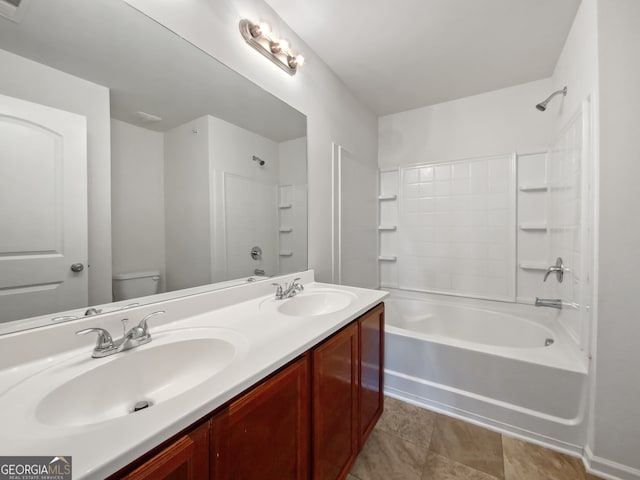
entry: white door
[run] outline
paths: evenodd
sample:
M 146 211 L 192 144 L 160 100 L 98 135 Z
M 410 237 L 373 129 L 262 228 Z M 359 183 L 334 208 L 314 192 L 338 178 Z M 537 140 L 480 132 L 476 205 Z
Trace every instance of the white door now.
M 8 321 L 86 306 L 88 301 L 87 268 L 87 174 L 86 119 L 82 116 L 6 96 L 0 95 L 0 322 Z

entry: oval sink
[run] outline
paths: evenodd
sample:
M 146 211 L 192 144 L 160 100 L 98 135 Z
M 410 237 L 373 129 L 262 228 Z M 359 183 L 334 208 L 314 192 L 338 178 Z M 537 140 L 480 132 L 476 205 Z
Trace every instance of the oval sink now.
M 350 293 L 336 290 L 320 290 L 304 292 L 288 299 L 280 300 L 274 300 L 275 308 L 281 314 L 293 316 L 313 316 L 330 314 L 348 307 L 355 300 L 355 295 Z
M 148 402 L 150 410 L 155 405 L 190 390 L 216 375 L 233 361 L 237 354 L 239 340 L 231 338 L 218 338 L 207 334 L 200 331 L 188 332 L 164 332 L 161 341 L 153 341 L 146 346 L 113 355 L 104 359 L 90 359 L 90 364 L 103 362 L 96 367 L 82 372 L 52 390 L 37 403 L 34 416 L 40 423 L 55 426 L 78 427 L 102 422 L 130 414 L 138 402 Z

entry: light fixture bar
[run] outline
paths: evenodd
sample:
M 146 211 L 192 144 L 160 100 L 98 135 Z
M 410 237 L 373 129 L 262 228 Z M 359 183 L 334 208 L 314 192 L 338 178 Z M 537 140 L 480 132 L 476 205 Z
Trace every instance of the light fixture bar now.
M 288 43 L 284 40 L 277 40 L 272 38 L 271 34 L 259 25 L 245 19 L 239 21 L 239 29 L 245 41 L 267 58 L 290 75 L 294 76 L 299 67 L 303 64 L 304 58 L 300 55 L 295 55 L 291 50 Z

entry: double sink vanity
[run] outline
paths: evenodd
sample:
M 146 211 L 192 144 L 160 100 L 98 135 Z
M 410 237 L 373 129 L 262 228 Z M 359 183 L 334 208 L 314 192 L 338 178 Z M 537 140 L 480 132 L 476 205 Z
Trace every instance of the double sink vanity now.
M 311 270 L 298 275 L 303 288 L 277 299 L 270 281 L 257 282 L 217 291 L 206 292 L 88 318 L 0 336 L 0 408 L 7 414 L 0 435 L 4 455 L 61 455 L 73 457 L 73 478 L 198 479 L 299 479 L 330 480 L 344 478 L 383 409 L 382 382 L 384 311 L 381 302 L 386 292 L 316 283 Z M 93 335 L 79 336 L 76 332 L 87 329 L 103 329 L 117 338 L 125 317 L 133 327 L 122 336 L 128 347 L 111 338 L 113 351 L 99 355 L 100 346 L 110 348 L 101 331 L 96 347 Z M 275 279 L 291 283 L 296 274 Z

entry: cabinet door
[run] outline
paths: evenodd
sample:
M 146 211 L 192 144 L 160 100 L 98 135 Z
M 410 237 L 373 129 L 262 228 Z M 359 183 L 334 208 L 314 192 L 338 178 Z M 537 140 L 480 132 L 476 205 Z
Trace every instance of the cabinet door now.
M 358 320 L 360 353 L 359 372 L 360 395 L 359 422 L 360 448 L 362 446 L 373 429 L 383 410 L 383 372 L 384 320 L 384 307 L 382 303 L 364 315 Z
M 358 376 L 358 324 L 354 322 L 313 350 L 313 379 L 312 384 L 313 410 L 313 458 L 312 475 L 314 480 L 333 480 L 345 478 L 358 453 Z
M 212 478 L 216 480 L 307 480 L 309 475 L 310 403 L 310 358 L 306 355 L 232 403 L 212 419 Z
M 144 463 L 127 475 L 121 478 L 129 480 L 209 480 L 209 422 L 207 422 L 181 438 Z

